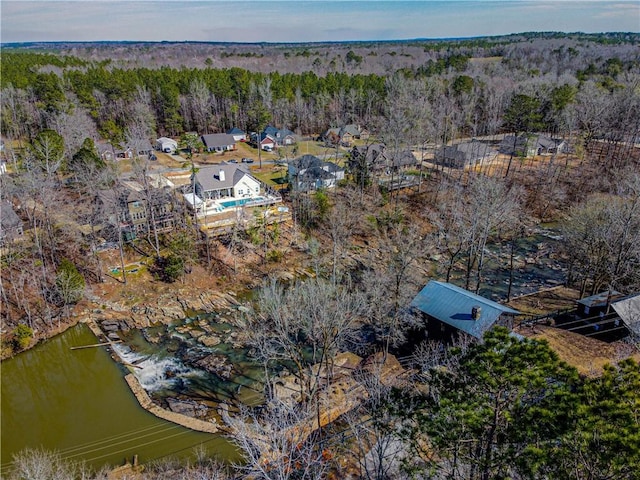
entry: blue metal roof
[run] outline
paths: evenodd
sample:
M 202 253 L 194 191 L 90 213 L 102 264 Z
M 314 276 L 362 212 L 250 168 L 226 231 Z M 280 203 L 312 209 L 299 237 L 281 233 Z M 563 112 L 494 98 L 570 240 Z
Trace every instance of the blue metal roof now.
M 489 329 L 503 313 L 514 315 L 521 314 L 518 311 L 505 306 L 448 283 L 436 281 L 430 281 L 411 302 L 410 306 L 414 307 L 434 318 L 480 339 L 485 331 Z M 473 307 L 480 307 L 479 318 L 473 320 L 472 315 Z

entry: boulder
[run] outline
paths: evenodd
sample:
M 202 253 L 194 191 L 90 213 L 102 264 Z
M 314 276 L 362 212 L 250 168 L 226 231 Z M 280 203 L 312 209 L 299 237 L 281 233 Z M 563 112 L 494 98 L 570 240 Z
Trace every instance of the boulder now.
M 194 418 L 205 418 L 208 412 L 208 408 L 192 400 L 182 400 L 174 398 L 167 398 L 167 403 L 171 411 Z
M 207 347 L 212 347 L 217 345 L 221 343 L 221 339 L 218 337 L 214 335 L 203 335 L 198 339 L 200 343 Z
M 191 329 L 189 332 L 190 336 L 195 339 L 197 339 L 202 336 L 205 335 L 205 332 L 201 330 L 197 330 Z
M 227 356 L 212 354 L 195 361 L 194 365 L 211 373 L 213 373 L 223 378 L 227 379 L 230 377 L 233 370 L 233 365 L 227 362 Z

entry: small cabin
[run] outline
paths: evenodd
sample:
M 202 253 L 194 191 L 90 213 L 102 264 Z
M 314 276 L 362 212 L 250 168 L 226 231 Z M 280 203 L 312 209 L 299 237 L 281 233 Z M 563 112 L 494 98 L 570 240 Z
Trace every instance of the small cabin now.
M 633 296 L 628 296 L 613 290 L 603 292 L 577 300 L 575 309 L 560 313 L 554 317 L 555 326 L 564 330 L 608 342 L 616 341 L 628 336 L 632 325 L 638 326 L 634 320 L 634 312 L 637 307 L 640 311 L 640 294 Z
M 156 142 L 155 149 L 165 153 L 172 154 L 176 152 L 178 148 L 178 142 L 170 138 L 164 137 L 160 137 Z
M 577 314 L 582 317 L 596 317 L 601 313 L 608 314 L 612 303 L 612 302 L 623 297 L 622 293 L 615 291 L 606 291 L 587 297 L 583 298 L 577 301 Z
M 430 281 L 411 302 L 410 306 L 421 312 L 425 323 L 428 338 L 436 338 L 446 340 L 453 339 L 461 332 L 481 339 L 485 332 L 495 325 L 513 328 L 513 316 L 520 315 L 519 311 L 510 308 L 451 284 L 437 281 Z

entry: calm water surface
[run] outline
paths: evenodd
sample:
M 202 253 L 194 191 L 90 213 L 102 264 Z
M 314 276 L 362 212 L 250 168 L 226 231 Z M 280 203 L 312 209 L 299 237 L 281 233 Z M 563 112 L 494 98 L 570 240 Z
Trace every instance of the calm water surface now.
M 13 454 L 27 447 L 54 450 L 70 460 L 85 461 L 93 467 L 100 467 L 106 464 L 117 465 L 137 454 L 142 463 L 168 456 L 188 457 L 193 454 L 193 448 L 201 444 L 213 455 L 222 460 L 236 459 L 236 453 L 228 441 L 219 435 L 195 432 L 157 418 L 141 408 L 123 378 L 126 373 L 110 357 L 104 347 L 70 350 L 74 346 L 94 344 L 98 341 L 86 326 L 79 325 L 33 349 L 1 363 L 1 473 L 5 473 L 10 466 Z

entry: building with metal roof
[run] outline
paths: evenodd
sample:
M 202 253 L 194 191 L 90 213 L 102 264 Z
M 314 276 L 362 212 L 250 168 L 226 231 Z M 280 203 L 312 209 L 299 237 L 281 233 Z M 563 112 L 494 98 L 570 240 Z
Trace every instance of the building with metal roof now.
M 611 303 L 613 308 L 627 328 L 636 335 L 640 335 L 640 293 Z
M 435 325 L 442 331 L 449 331 L 454 334 L 450 327 L 481 339 L 483 334 L 493 326 L 498 325 L 511 327 L 513 316 L 521 314 L 520 312 L 448 283 L 436 281 L 430 281 L 418 294 L 409 305 L 426 315 L 427 325 L 430 331 Z

